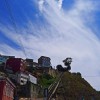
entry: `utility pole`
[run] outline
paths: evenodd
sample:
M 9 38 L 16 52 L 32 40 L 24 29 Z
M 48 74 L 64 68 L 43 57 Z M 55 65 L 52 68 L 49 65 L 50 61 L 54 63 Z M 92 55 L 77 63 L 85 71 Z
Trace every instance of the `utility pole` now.
M 44 100 L 47 100 L 48 98 L 48 88 L 45 88 L 44 91 Z

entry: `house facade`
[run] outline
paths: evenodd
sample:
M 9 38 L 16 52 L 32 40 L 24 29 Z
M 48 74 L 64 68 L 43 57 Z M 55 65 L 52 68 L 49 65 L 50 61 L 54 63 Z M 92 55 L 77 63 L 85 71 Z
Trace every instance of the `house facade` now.
M 14 56 L 12 56 L 0 55 L 0 70 L 4 70 L 6 61 L 10 58 L 14 58 Z
M 40 67 L 50 67 L 51 65 L 50 59 L 51 60 L 50 58 L 45 56 L 41 56 L 38 60 L 38 64 L 42 66 Z
M 14 73 L 19 72 L 24 72 L 26 68 L 26 61 L 21 58 L 9 58 L 6 62 L 6 68 L 5 69 L 10 72 Z
M 32 66 L 33 68 L 33 59 L 27 59 L 29 58 L 26 59 L 27 67 L 31 68 Z
M 12 56 L 0 55 L 0 64 L 5 63 L 6 63 L 7 59 L 12 58 L 14 58 L 14 56 Z
M 0 76 L 0 100 L 13 100 L 14 98 L 14 92 L 15 86 L 9 79 L 2 76 Z
M 18 72 L 17 74 L 16 72 L 16 77 L 17 75 L 16 80 L 19 85 L 23 85 L 27 84 L 28 78 L 29 80 L 29 75 L 27 73 L 23 72 Z

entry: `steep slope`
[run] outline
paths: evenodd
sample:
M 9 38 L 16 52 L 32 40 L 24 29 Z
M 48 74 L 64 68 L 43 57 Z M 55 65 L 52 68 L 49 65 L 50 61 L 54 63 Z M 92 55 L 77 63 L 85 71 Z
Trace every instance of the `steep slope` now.
M 82 78 L 80 73 L 76 73 L 64 72 L 64 74 L 62 78 L 61 82 L 57 90 L 57 99 L 55 100 L 100 100 L 100 96 L 98 92 L 94 89 L 92 87 L 84 78 Z

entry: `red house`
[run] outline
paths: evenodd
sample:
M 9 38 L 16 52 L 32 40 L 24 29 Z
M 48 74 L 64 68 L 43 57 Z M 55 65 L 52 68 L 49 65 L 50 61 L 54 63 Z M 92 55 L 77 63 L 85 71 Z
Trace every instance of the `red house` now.
M 20 72 L 20 71 L 23 72 L 25 71 L 26 65 L 26 61 L 20 58 L 9 58 L 6 62 L 6 69 L 5 67 L 6 70 L 11 72 L 12 70 L 13 73 Z
M 13 100 L 14 98 L 14 92 L 15 86 L 8 78 L 2 77 L 0 75 L 0 100 Z

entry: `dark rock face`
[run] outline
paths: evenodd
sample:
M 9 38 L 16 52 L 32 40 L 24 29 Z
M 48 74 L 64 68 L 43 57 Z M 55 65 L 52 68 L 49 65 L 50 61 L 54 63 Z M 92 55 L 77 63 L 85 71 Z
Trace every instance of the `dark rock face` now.
M 70 66 L 63 68 L 62 65 L 57 65 L 57 67 L 56 67 L 58 71 L 59 71 L 63 72 L 71 70 L 71 67 Z
M 62 65 L 57 65 L 56 67 L 58 71 L 63 71 L 63 69 Z
M 57 65 L 57 67 L 55 68 L 59 69 L 57 70 L 62 72 L 69 71 L 71 70 L 71 66 L 72 58 L 69 57 L 64 60 L 63 61 L 63 62 L 66 67 L 65 68 L 61 66 L 63 65 Z

